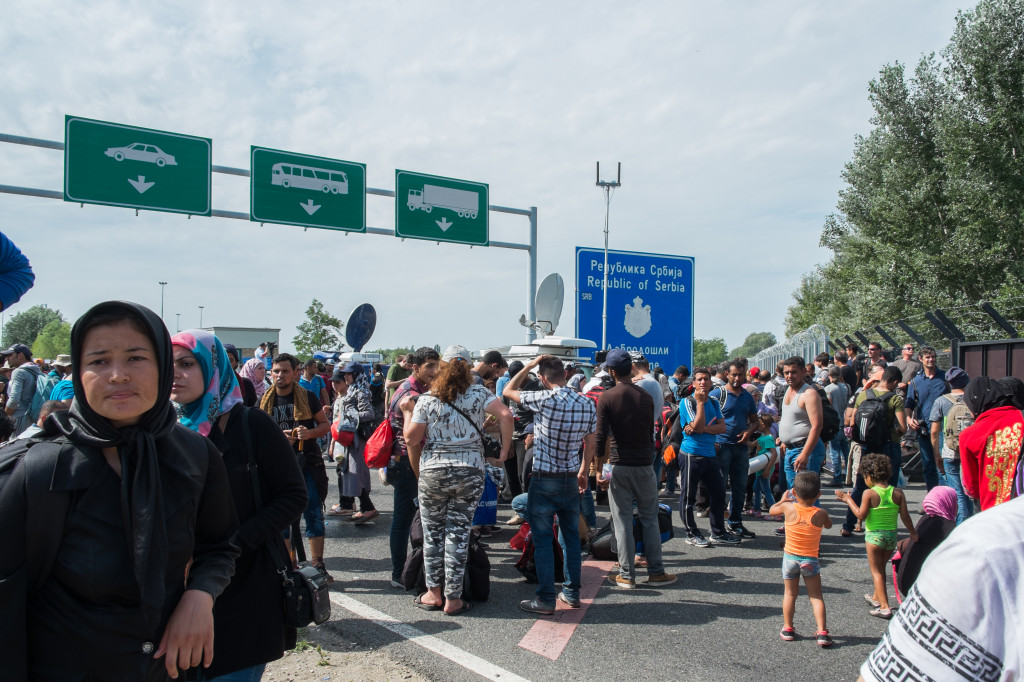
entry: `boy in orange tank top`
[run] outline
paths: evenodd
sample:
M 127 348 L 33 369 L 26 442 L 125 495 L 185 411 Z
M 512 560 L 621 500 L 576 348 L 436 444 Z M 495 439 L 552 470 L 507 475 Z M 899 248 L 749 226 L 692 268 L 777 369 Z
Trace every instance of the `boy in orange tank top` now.
M 793 488 L 785 492 L 781 500 L 772 507 L 769 514 L 784 516 L 786 536 L 782 569 L 785 588 L 783 607 L 784 626 L 779 635 L 785 641 L 793 641 L 796 637 L 793 621 L 800 580 L 802 575 L 817 625 L 816 640 L 821 647 L 831 646 L 832 640 L 826 626 L 826 612 L 822 594 L 818 556 L 822 528 L 831 528 L 832 522 L 826 510 L 813 506 L 820 495 L 820 480 L 816 473 L 805 471 L 795 477 Z

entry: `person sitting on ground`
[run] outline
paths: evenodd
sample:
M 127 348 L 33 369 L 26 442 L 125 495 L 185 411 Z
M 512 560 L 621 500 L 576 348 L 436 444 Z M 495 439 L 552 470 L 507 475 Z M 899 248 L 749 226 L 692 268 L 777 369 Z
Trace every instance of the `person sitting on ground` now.
M 892 561 L 896 574 L 895 586 L 898 596 L 907 595 L 918 576 L 926 558 L 955 530 L 957 515 L 957 493 L 953 488 L 946 486 L 936 486 L 927 493 L 922 503 L 924 514 L 916 524 L 917 540 L 904 538 L 897 543 L 899 558 L 894 557 Z
M 812 607 L 817 628 L 816 637 L 817 643 L 823 647 L 831 646 L 832 641 L 827 628 L 826 611 L 822 594 L 819 562 L 818 558 L 822 528 L 832 528 L 832 521 L 827 511 L 815 506 L 820 494 L 820 479 L 816 473 L 805 471 L 796 475 L 792 489 L 784 492 L 782 500 L 770 507 L 769 514 L 783 516 L 786 530 L 782 572 L 785 588 L 783 604 L 783 614 L 784 624 L 779 636 L 785 641 L 793 641 L 796 637 L 794 622 L 795 605 L 799 591 L 799 580 L 802 575 Z
M 912 540 L 917 541 L 917 533 L 909 514 L 906 498 L 902 490 L 888 483 L 891 477 L 891 461 L 884 455 L 877 453 L 864 455 L 860 463 L 860 473 L 869 488 L 864 491 L 859 507 L 853 500 L 850 494 L 842 490 L 836 490 L 836 497 L 846 503 L 856 516 L 866 523 L 865 545 L 875 593 L 863 596 L 872 607 L 869 614 L 878 618 L 889 619 L 892 615 L 887 596 L 885 568 L 897 543 L 897 516 L 902 520 Z
M 497 467 L 507 458 L 513 429 L 512 413 L 492 392 L 474 382 L 470 370 L 471 357 L 467 349 L 455 344 L 446 349 L 437 375 L 432 382 L 430 392 L 419 397 L 415 404 L 411 419 L 404 424 L 404 436 L 412 469 L 419 480 L 418 496 L 424 536 L 423 553 L 427 592 L 416 597 L 415 604 L 429 611 L 443 609 L 446 615 L 456 615 L 469 611 L 470 605 L 462 599 L 464 575 L 467 561 L 473 515 L 484 488 L 484 444 L 480 430 L 486 415 L 493 415 L 501 424 L 502 444 L 499 458 L 489 463 Z

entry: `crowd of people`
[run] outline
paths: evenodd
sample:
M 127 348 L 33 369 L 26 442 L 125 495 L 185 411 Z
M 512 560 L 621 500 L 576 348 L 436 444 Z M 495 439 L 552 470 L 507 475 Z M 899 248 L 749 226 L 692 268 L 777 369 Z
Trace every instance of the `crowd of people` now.
M 383 429 L 392 434 L 379 479 L 394 496 L 389 537 L 392 587 L 403 588 L 415 518 L 420 517 L 424 590 L 415 594 L 415 606 L 456 617 L 472 608 L 464 583 L 471 543 L 495 529 L 476 520 L 489 487 L 515 510 L 507 524 L 528 524 L 538 588 L 519 608 L 542 616 L 581 606 L 582 554 L 598 536 L 596 506 L 606 501 L 619 558 L 608 583 L 615 588 L 664 587 L 678 581 L 662 556 L 659 501 L 677 497 L 685 541 L 693 547 L 735 546 L 755 537 L 744 517 L 773 519 L 783 543 L 782 640 L 797 639 L 794 617 L 801 578 L 811 601 L 818 645 L 831 645 L 818 558 L 822 536 L 834 523 L 820 503 L 822 485 L 832 485 L 846 510 L 839 536 L 863 535 L 874 591 L 864 596 L 872 616 L 894 620 L 861 672 L 866 679 L 882 679 L 908 660 L 921 670 L 941 670 L 953 654 L 927 646 L 924 622 L 967 633 L 985 665 L 1010 666 L 1017 653 L 1004 629 L 963 621 L 982 608 L 1013 633 L 1022 560 L 1020 455 L 1024 438 L 1024 382 L 938 370 L 936 350 L 904 345 L 901 359 L 887 363 L 881 344 L 870 344 L 866 357 L 854 346 L 812 359 L 788 358 L 770 373 L 738 357 L 712 368 L 679 366 L 670 377 L 638 353 L 615 349 L 600 353 L 592 376 L 549 355 L 509 363 L 495 350 L 475 360 L 463 346 L 418 348 L 388 367 L 308 362 L 264 346 L 248 359 L 204 329 L 169 335 L 158 316 L 138 304 L 106 301 L 88 311 L 72 327 L 71 354 L 40 364 L 22 344 L 6 349 L 2 425 L 10 442 L 0 452 L 0 603 L 4 604 L 0 647 L 13 679 L 166 679 L 193 667 L 199 679 L 254 680 L 297 639 L 281 614 L 279 570 L 305 561 L 331 580 L 325 561 L 325 514 L 361 525 L 378 517 L 365 451 Z M 973 612 L 939 576 L 950 564 L 924 561 L 930 553 L 956 558 L 1002 578 L 975 587 Z M 903 452 L 916 453 L 928 492 L 915 525 L 902 487 Z M 893 609 L 886 577 L 889 560 L 896 568 L 894 590 L 903 607 Z M 333 504 L 328 466 L 337 470 L 337 503 Z M 61 641 L 65 656 L 46 654 L 51 641 Z M 897 537 L 900 519 L 909 537 Z

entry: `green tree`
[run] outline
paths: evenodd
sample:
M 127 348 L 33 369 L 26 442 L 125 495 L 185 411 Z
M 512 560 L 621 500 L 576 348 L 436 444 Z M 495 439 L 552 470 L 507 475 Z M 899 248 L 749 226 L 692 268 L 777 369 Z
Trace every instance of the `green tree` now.
M 0 345 L 6 348 L 18 343 L 31 347 L 39 334 L 51 321 L 63 321 L 63 317 L 59 311 L 40 305 L 36 305 L 11 317 L 4 326 Z
M 306 320 L 297 326 L 298 334 L 292 339 L 297 355 L 303 359 L 309 359 L 316 350 L 327 350 L 336 349 L 341 346 L 342 329 L 343 323 L 328 312 L 320 301 L 314 298 L 305 312 Z
M 379 348 L 371 352 L 380 353 L 383 357 L 383 362 L 387 364 L 394 363 L 397 356 L 400 355 L 405 355 L 415 351 L 415 347 L 400 347 L 396 348 Z
M 1002 301 L 1004 315 L 1017 320 L 1024 311 L 1024 29 L 1024 0 L 982 0 L 974 9 L 958 13 L 954 34 L 939 58 L 926 54 L 910 74 L 900 63 L 885 66 L 867 88 L 873 112 L 869 134 L 856 139 L 852 159 L 845 165 L 836 213 L 826 218 L 820 244 L 832 251 L 832 258 L 802 279 L 786 321 L 787 336 L 820 322 L 834 333 L 863 329 L 940 307 L 962 328 L 973 330 L 972 313 L 981 299 Z
M 727 346 L 723 338 L 717 337 L 710 339 L 701 339 L 695 338 L 693 342 L 693 359 L 695 367 L 709 367 L 712 365 L 719 364 L 727 359 Z
M 730 351 L 729 356 L 733 358 L 738 357 L 751 357 L 759 352 L 776 344 L 777 340 L 775 336 L 772 332 L 755 332 L 748 334 L 742 345 Z
M 53 359 L 60 354 L 71 354 L 71 325 L 61 320 L 53 320 L 40 331 L 31 347 L 33 356 L 46 359 Z

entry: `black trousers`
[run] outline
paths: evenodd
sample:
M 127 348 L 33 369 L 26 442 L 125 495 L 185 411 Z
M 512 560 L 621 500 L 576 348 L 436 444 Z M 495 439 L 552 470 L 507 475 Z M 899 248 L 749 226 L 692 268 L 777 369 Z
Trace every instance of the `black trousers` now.
M 682 453 L 682 459 L 680 468 L 681 486 L 680 515 L 689 535 L 699 535 L 700 531 L 695 521 L 694 508 L 697 498 L 698 487 L 702 482 L 706 487 L 709 499 L 709 516 L 712 533 L 716 535 L 725 533 L 724 520 L 725 494 L 725 483 L 717 458 L 699 456 Z

